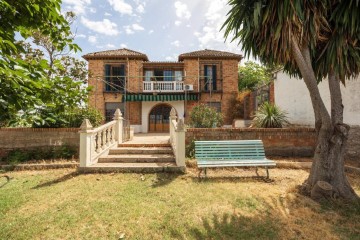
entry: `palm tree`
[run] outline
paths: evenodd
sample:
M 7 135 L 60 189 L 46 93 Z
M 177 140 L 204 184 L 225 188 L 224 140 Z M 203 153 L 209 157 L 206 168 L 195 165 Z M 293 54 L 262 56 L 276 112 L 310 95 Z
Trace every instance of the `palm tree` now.
M 360 70 L 360 10 L 359 1 L 352 0 L 348 1 L 340 0 L 285 0 L 280 2 L 275 0 L 228 0 L 231 7 L 226 21 L 223 26 L 226 38 L 233 35 L 232 40 L 240 42 L 246 55 L 254 54 L 265 64 L 283 64 L 285 70 L 290 74 L 302 77 L 309 91 L 315 116 L 315 127 L 318 138 L 310 175 L 303 185 L 306 192 L 313 197 L 324 196 L 329 193 L 334 196 L 338 196 L 348 200 L 359 199 L 347 180 L 344 169 L 344 154 L 349 130 L 349 126 L 343 123 L 343 108 L 340 87 L 341 82 L 345 83 L 346 78 L 358 75 Z M 317 83 L 327 76 L 331 98 L 331 113 L 328 112 L 320 95 Z M 326 193 L 321 191 L 318 184 L 326 182 L 332 190 Z

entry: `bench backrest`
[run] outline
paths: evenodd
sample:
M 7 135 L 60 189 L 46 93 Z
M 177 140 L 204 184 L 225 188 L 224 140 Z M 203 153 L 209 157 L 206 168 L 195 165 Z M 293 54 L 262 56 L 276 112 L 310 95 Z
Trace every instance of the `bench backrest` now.
M 198 159 L 208 160 L 231 159 L 246 159 L 261 160 L 265 158 L 265 154 L 263 144 L 261 140 L 226 140 L 222 141 L 195 141 L 195 158 Z

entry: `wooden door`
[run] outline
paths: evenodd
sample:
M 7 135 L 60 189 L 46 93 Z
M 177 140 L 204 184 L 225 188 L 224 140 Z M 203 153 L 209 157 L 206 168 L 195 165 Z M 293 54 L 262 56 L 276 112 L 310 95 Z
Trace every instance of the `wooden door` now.
M 155 106 L 151 111 L 149 115 L 149 132 L 168 132 L 169 130 L 169 119 L 171 108 L 169 105 L 164 104 L 160 104 L 160 105 Z

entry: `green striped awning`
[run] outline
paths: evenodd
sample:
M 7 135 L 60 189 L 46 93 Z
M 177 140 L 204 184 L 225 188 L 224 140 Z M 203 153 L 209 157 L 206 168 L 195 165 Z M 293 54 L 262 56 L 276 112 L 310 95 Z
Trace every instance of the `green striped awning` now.
M 185 100 L 185 95 L 183 94 L 180 95 L 178 94 L 157 95 L 141 95 L 139 94 L 135 95 L 131 95 L 127 94 L 126 97 L 124 95 L 124 100 L 127 101 L 181 101 Z M 198 95 L 196 94 L 187 94 L 186 99 L 186 100 L 190 101 L 194 101 L 198 100 Z

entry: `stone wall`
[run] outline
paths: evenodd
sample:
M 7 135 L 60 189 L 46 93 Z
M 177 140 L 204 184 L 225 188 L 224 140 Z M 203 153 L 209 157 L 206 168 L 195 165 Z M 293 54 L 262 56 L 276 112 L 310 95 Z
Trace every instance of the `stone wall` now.
M 350 130 L 349 135 L 348 141 L 346 154 L 345 159 L 353 161 L 357 161 L 360 168 L 360 126 L 351 126 Z
M 78 149 L 80 141 L 79 129 L 75 128 L 0 128 L 0 157 L 6 156 L 9 151 L 16 149 L 29 149 L 61 146 L 64 145 L 69 145 Z
M 316 137 L 315 130 L 310 128 L 273 129 L 260 129 L 238 128 L 225 128 L 203 129 L 196 129 L 192 128 L 187 130 L 186 135 L 186 144 L 190 143 L 192 139 L 201 140 L 252 140 L 259 139 L 263 140 L 265 151 L 267 156 L 280 156 L 303 157 L 311 157 L 314 151 L 316 142 Z

